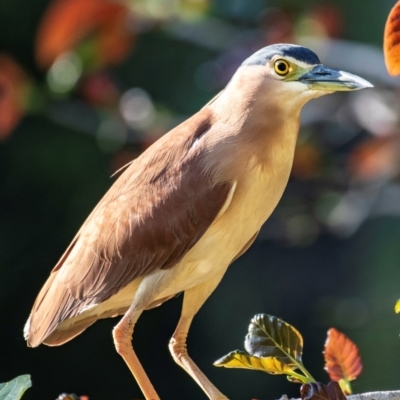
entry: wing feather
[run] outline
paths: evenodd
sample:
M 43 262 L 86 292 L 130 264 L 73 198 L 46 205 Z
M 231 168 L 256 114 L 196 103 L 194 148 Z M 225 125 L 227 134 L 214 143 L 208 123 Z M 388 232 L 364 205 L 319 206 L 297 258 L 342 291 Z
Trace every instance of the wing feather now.
M 30 346 L 36 346 L 45 340 L 63 320 L 74 317 L 89 306 L 106 300 L 135 279 L 161 269 L 172 268 L 197 242 L 213 222 L 225 203 L 232 185 L 227 182 L 216 184 L 204 172 L 201 156 L 201 146 L 197 144 L 192 148 L 193 142 L 212 127 L 209 113 L 204 109 L 193 117 L 171 131 L 152 146 L 129 166 L 102 199 L 85 222 L 69 247 L 55 267 L 35 302 L 30 319 L 27 337 Z

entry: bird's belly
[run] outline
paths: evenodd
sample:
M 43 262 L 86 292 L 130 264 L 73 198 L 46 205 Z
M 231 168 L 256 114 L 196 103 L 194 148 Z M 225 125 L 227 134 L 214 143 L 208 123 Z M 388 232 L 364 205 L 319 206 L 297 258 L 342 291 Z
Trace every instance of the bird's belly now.
M 272 173 L 264 168 L 254 168 L 246 175 L 246 179 L 238 183 L 230 204 L 224 214 L 219 217 L 196 244 L 177 265 L 172 268 L 168 288 L 159 295 L 160 299 L 188 289 L 211 279 L 214 275 L 223 274 L 231 263 L 249 242 L 252 237 L 256 234 L 275 208 L 286 186 L 290 171 L 291 163 L 290 163 L 277 174 Z

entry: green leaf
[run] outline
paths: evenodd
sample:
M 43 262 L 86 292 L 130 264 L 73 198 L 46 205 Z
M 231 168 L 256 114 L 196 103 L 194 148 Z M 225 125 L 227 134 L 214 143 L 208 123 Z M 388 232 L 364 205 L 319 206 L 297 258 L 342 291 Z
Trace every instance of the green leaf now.
M 21 375 L 6 383 L 0 383 L 0 400 L 19 400 L 27 389 L 32 386 L 30 378 L 30 375 Z
M 245 350 L 251 355 L 262 357 L 278 357 L 283 363 L 294 366 L 302 362 L 303 339 L 300 333 L 292 326 L 280 319 L 276 317 L 265 314 L 258 314 L 251 320 L 245 340 Z
M 275 317 L 264 314 L 257 314 L 251 321 L 245 341 L 245 348 L 247 352 L 237 350 L 230 353 L 215 362 L 214 366 L 221 366 L 229 368 L 243 368 L 247 369 L 258 370 L 272 374 L 285 374 L 290 376 L 289 381 L 300 383 L 315 382 L 313 378 L 304 367 L 301 360 L 303 345 L 303 340 L 301 335 L 295 328 L 283 321 Z M 303 374 L 294 371 L 298 368 Z
M 218 360 L 213 364 L 218 367 L 235 368 L 240 368 L 263 371 L 272 374 L 289 374 L 292 372 L 293 368 L 290 366 L 281 362 L 278 358 L 274 357 L 268 357 L 262 358 L 253 356 L 243 351 L 237 350 L 229 353 Z

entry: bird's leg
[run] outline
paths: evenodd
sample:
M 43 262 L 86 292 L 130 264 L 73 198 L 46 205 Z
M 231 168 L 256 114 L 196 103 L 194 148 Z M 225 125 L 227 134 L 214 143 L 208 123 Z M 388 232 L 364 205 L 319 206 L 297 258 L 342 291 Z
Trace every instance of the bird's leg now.
M 218 278 L 185 291 L 181 316 L 176 329 L 170 341 L 169 346 L 170 351 L 174 359 L 197 383 L 203 390 L 211 400 L 228 400 L 208 379 L 188 355 L 186 345 L 186 340 L 190 325 L 194 316 L 218 284 L 222 276 Z
M 146 374 L 142 366 L 133 349 L 132 342 L 132 337 L 134 326 L 142 311 L 132 305 L 121 320 L 114 328 L 113 333 L 114 343 L 117 351 L 122 357 L 128 366 L 135 378 L 146 399 L 147 400 L 160 400 L 152 384 Z

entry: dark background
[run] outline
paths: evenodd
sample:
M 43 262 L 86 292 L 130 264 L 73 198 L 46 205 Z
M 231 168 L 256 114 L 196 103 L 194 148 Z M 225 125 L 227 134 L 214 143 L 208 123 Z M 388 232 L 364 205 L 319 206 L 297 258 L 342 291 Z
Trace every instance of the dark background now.
M 358 344 L 365 369 L 353 386 L 355 392 L 399 389 L 400 353 L 400 318 L 392 311 L 400 292 L 400 188 L 398 179 L 399 139 L 399 80 L 388 76 L 383 63 L 382 40 L 385 21 L 394 0 L 364 1 L 170 0 L 125 1 L 116 8 L 110 1 L 14 0 L 0 3 L 0 383 L 22 374 L 31 374 L 33 385 L 23 398 L 53 400 L 63 391 L 89 396 L 90 400 L 141 398 L 140 391 L 126 366 L 114 350 L 111 331 L 117 320 L 101 320 L 74 340 L 61 347 L 28 349 L 21 333 L 36 296 L 49 273 L 92 208 L 114 181 L 111 174 L 146 148 L 152 141 L 192 114 L 223 87 L 243 59 L 262 46 L 276 42 L 298 42 L 314 48 L 326 64 L 360 74 L 375 84 L 375 89 L 358 93 L 336 94 L 311 103 L 305 110 L 292 176 L 281 203 L 250 250 L 232 265 L 222 282 L 195 318 L 188 338 L 189 353 L 220 390 L 232 399 L 279 398 L 283 393 L 298 397 L 298 385 L 288 383 L 284 377 L 243 370 L 216 369 L 211 363 L 236 348 L 241 349 L 251 316 L 261 312 L 275 315 L 294 325 L 304 335 L 304 364 L 317 380 L 327 382 L 322 353 L 327 329 L 333 326 L 345 333 Z M 179 317 L 182 295 L 142 315 L 135 329 L 134 343 L 139 357 L 162 399 L 204 399 L 202 391 L 171 359 L 167 345 Z

